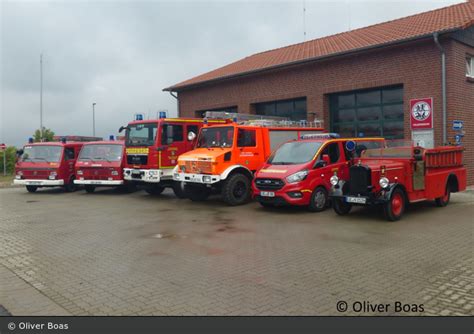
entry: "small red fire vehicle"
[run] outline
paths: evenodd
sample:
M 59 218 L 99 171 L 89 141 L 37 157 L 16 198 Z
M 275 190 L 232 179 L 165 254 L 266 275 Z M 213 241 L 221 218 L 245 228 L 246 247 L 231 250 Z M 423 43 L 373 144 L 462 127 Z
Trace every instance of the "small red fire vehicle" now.
M 76 177 L 74 167 L 77 158 L 84 143 L 75 141 L 71 142 L 67 141 L 66 137 L 57 142 L 40 142 L 34 143 L 31 137 L 29 143 L 17 152 L 18 158 L 15 168 L 16 175 L 13 184 L 24 185 L 29 192 L 34 192 L 41 187 L 55 187 L 59 186 L 63 187 L 66 191 L 71 192 L 76 190 L 76 185 L 73 183 Z M 101 138 L 93 138 L 97 140 Z M 75 138 L 80 138 L 76 135 Z
M 331 177 L 333 208 L 337 214 L 342 215 L 349 213 L 353 205 L 374 205 L 379 204 L 383 206 L 386 219 L 392 221 L 399 220 L 405 211 L 408 203 L 430 200 L 434 200 L 438 206 L 446 206 L 449 202 L 451 193 L 466 190 L 466 169 L 463 165 L 463 148 L 458 146 L 445 146 L 429 149 L 413 146 L 412 142 L 395 140 L 381 143 L 380 147 L 365 149 L 359 158 L 355 158 L 353 164 L 349 169 L 349 176 L 346 180 L 336 173 Z M 349 150 L 357 149 L 356 143 L 349 141 L 347 145 Z
M 194 148 L 199 129 L 203 126 L 203 119 L 191 118 L 164 118 L 149 120 L 145 120 L 140 119 L 130 122 L 127 126 L 119 128 L 119 133 L 126 129 L 125 136 L 125 150 L 126 158 L 124 172 L 124 180 L 147 185 L 146 191 L 151 194 L 160 194 L 167 187 L 171 187 L 177 197 L 181 198 L 185 197 L 181 183 L 173 181 L 172 171 L 177 163 L 178 156 Z M 221 123 L 224 121 L 212 121 L 210 123 Z
M 101 141 L 85 143 L 81 150 L 75 166 L 76 174 L 75 184 L 84 185 L 85 189 L 88 193 L 92 193 L 97 186 L 124 186 L 129 192 L 134 189 L 134 183 L 125 182 L 123 178 L 123 168 L 125 161 L 124 141 L 118 141 L 110 140 L 108 141 Z
M 310 211 L 318 212 L 324 210 L 328 203 L 328 194 L 331 187 L 330 178 L 336 171 L 341 178 L 348 177 L 351 153 L 344 146 L 349 139 L 342 139 L 336 134 L 311 134 L 305 135 L 299 140 L 295 140 L 284 143 L 273 153 L 262 168 L 258 170 L 253 181 L 253 195 L 263 207 L 288 205 L 307 206 Z M 358 138 L 354 140 L 362 147 L 371 147 L 385 140 L 381 138 Z

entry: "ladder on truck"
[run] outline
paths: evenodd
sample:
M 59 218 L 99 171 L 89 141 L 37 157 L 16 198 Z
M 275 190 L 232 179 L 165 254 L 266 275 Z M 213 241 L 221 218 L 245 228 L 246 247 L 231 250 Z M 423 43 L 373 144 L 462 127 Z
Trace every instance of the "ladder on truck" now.
M 310 122 L 306 120 L 297 121 L 293 121 L 288 118 L 275 116 L 257 115 L 236 113 L 232 113 L 221 111 L 207 111 L 204 115 L 204 119 L 224 119 L 231 120 L 242 125 L 253 125 L 267 127 L 291 127 L 314 128 L 323 128 L 323 121 L 316 119 L 314 121 Z

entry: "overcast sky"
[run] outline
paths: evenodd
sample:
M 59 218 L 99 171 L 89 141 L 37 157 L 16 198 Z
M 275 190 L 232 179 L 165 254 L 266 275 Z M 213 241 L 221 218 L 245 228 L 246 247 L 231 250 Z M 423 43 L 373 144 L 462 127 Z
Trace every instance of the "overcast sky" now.
M 176 101 L 163 88 L 234 61 L 254 53 L 303 41 L 303 1 L 169 1 L 28 1 L 1 1 L 1 97 L 0 142 L 21 146 L 39 125 L 39 90 L 40 84 L 39 56 L 43 53 L 44 92 L 43 97 L 43 124 L 58 134 L 92 135 L 92 103 L 96 102 L 96 134 L 104 137 L 117 133 L 118 128 L 129 121 L 137 111 L 154 117 L 158 110 L 167 109 L 169 115 L 176 116 Z M 463 0 L 349 1 L 312 1 L 306 0 L 306 40 L 317 38 L 461 2 Z

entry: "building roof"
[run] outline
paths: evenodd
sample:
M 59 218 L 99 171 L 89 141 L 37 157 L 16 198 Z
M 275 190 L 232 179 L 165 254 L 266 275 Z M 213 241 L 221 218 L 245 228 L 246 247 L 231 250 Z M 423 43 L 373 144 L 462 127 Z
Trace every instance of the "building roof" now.
M 176 91 L 209 82 L 271 69 L 282 66 L 329 57 L 342 54 L 354 52 L 373 47 L 393 44 L 426 37 L 436 32 L 443 33 L 463 29 L 474 25 L 474 0 L 398 19 L 313 40 L 263 52 L 252 55 L 227 65 L 197 76 L 164 89 L 166 91 Z

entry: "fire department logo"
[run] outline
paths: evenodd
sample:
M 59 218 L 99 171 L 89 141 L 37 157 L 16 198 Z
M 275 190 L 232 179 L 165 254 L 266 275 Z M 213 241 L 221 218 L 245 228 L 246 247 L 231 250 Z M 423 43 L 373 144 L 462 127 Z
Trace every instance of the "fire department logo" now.
M 415 103 L 412 108 L 412 117 L 418 121 L 424 121 L 430 117 L 431 113 L 431 107 L 428 103 L 424 101 L 420 101 L 420 102 Z

